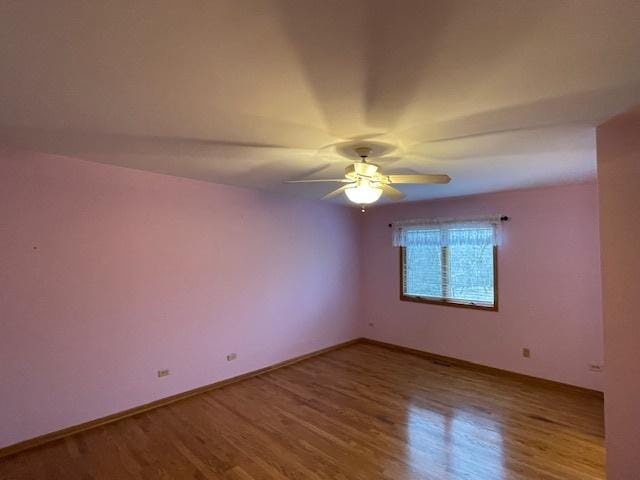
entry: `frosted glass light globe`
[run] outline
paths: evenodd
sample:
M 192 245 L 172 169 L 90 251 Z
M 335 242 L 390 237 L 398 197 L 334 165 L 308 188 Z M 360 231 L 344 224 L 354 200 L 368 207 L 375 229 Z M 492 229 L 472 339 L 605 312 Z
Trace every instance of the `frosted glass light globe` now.
M 361 205 L 370 204 L 376 202 L 380 197 L 382 193 L 382 189 L 376 184 L 364 179 L 360 179 L 355 185 L 346 189 L 345 194 L 351 202 Z

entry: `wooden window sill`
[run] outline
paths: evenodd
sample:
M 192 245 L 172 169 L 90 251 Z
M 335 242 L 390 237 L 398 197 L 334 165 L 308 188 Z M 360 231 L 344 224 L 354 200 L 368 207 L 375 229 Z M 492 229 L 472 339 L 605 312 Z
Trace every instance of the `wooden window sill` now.
M 399 297 L 401 301 L 405 301 L 419 303 L 438 305 L 462 308 L 490 311 L 498 311 L 497 305 L 482 305 L 458 302 L 450 300 L 413 296 L 403 294 Z

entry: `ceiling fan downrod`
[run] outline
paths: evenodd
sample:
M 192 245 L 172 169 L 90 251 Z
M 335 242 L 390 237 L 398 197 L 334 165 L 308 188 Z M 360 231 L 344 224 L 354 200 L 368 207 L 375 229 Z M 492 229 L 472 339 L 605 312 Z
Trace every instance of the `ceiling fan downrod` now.
M 366 160 L 370 155 L 372 150 L 370 147 L 362 146 L 361 147 L 357 147 L 353 149 L 358 155 L 363 163 L 365 163 L 368 161 Z

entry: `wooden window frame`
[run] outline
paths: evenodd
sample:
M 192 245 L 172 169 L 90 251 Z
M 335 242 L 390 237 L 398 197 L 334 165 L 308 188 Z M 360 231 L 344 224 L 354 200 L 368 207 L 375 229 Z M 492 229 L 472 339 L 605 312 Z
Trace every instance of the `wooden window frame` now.
M 492 306 L 478 305 L 450 300 L 445 297 L 447 293 L 443 291 L 443 298 L 424 297 L 407 295 L 404 292 L 404 275 L 405 253 L 405 247 L 400 247 L 400 253 L 399 257 L 400 261 L 400 300 L 403 301 L 427 304 L 448 306 L 462 308 L 498 312 L 498 259 L 497 246 L 493 246 L 493 272 L 494 294 L 494 303 Z M 446 246 L 441 248 L 442 262 L 442 273 L 443 277 L 447 275 L 447 267 L 448 263 L 447 259 L 448 251 Z

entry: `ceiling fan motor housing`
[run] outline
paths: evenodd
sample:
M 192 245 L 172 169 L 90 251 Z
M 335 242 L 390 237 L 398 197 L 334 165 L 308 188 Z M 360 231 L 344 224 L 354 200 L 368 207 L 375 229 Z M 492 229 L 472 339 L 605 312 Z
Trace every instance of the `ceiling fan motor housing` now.
M 359 162 L 350 165 L 345 168 L 345 176 L 349 179 L 354 180 L 358 178 L 359 176 L 372 177 L 376 175 L 378 169 L 378 165 L 363 162 Z

